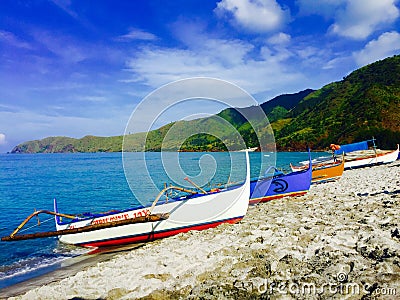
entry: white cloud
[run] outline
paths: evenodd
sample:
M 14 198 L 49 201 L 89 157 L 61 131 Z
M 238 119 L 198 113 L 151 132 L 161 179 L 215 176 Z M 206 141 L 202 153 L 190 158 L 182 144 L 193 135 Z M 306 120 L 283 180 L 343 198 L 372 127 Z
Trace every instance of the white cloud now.
M 333 23 L 329 30 L 334 34 L 356 40 L 363 40 L 375 32 L 380 29 L 385 28 L 394 22 L 399 16 L 399 10 L 396 6 L 397 0 L 322 0 L 318 1 L 312 0 L 297 0 L 300 15 L 304 15 L 315 14 L 323 16 L 328 19 L 332 19 Z
M 5 134 L 1 133 L 0 134 L 0 145 L 5 145 L 7 143 Z
M 326 62 L 326 64 L 321 68 L 324 70 L 338 69 L 339 68 L 342 66 L 347 65 L 352 65 L 352 62 L 354 65 L 353 59 L 351 56 L 343 54 L 344 55 L 338 55 L 338 57 L 332 59 Z
M 378 0 L 380 1 L 372 0 L 348 0 L 344 9 L 338 10 L 335 21 L 331 28 L 332 32 L 341 36 L 347 37 L 352 39 L 361 40 L 365 39 L 378 29 L 394 22 L 399 16 L 399 11 L 395 4 L 396 0 Z
M 400 34 L 394 31 L 392 32 L 388 32 L 384 33 L 375 40 L 370 41 L 361 51 L 355 52 L 353 54 L 354 59 L 359 66 L 363 66 L 378 60 L 400 53 Z
M 126 41 L 137 40 L 152 41 L 157 39 L 157 36 L 151 33 L 138 29 L 131 29 L 127 34 L 123 35 L 120 36 L 115 39 L 118 41 Z
M 215 11 L 218 15 L 222 16 L 228 13 L 228 15 L 233 15 L 235 23 L 245 29 L 254 32 L 266 32 L 278 30 L 280 28 L 290 19 L 290 13 L 288 9 L 284 9 L 274 0 L 223 0 L 218 3 Z
M 202 47 L 198 44 L 192 49 L 178 49 L 146 47 L 133 58 L 127 61 L 127 68 L 134 73 L 133 81 L 144 83 L 154 88 L 178 79 L 203 76 L 223 79 L 234 83 L 254 94 L 272 89 L 290 85 L 303 79 L 300 71 L 290 70 L 284 64 L 285 60 L 290 54 L 282 49 L 278 51 L 264 47 L 258 49 L 253 45 L 244 41 L 234 40 L 210 39 L 203 37 L 198 37 L 202 42 Z
M 321 50 L 316 47 L 310 46 L 305 45 L 298 49 L 297 50 L 297 55 L 302 59 L 309 59 L 313 57 L 317 56 L 320 51 Z
M 290 43 L 291 37 L 290 35 L 282 32 L 279 33 L 269 38 L 268 41 L 271 44 L 278 45 L 282 45 Z

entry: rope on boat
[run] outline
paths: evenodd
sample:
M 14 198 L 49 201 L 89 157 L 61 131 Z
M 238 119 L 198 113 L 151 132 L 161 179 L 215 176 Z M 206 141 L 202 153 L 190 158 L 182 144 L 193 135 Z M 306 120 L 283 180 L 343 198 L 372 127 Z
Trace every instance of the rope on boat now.
M 33 225 L 27 228 L 22 229 L 18 232 L 24 232 L 35 227 L 40 226 L 40 225 L 54 220 L 54 218 L 50 218 L 48 219 L 47 219 L 43 221 L 39 221 L 39 224 Z

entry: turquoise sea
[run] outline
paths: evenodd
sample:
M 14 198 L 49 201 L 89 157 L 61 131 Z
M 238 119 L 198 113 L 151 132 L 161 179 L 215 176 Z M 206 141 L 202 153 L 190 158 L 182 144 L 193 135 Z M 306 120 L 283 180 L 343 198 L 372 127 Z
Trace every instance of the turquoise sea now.
M 127 167 L 128 181 L 125 176 L 122 153 L 78 153 L 76 154 L 0 154 L 0 236 L 7 236 L 29 215 L 36 210 L 53 210 L 53 199 L 57 198 L 59 211 L 65 213 L 100 212 L 115 209 L 124 209 L 154 200 L 158 191 L 154 186 L 160 189 L 165 184 L 189 184 L 183 180 L 184 175 L 194 178 L 198 184 L 210 183 L 210 187 L 233 182 L 244 180 L 244 153 L 163 153 L 132 153 L 124 154 L 125 167 Z M 87 252 L 86 249 L 60 244 L 56 237 L 43 239 L 9 242 L 0 242 L 0 289 L 46 273 L 58 267 L 62 262 Z M 254 153 L 250 154 L 251 164 L 251 177 L 256 178 L 270 165 L 276 163 L 276 167 L 289 172 L 289 164 L 309 159 L 306 152 Z M 41 215 L 39 231 L 55 230 L 53 216 Z M 37 225 L 37 219 L 32 219 L 27 226 Z M 330 154 L 320 153 L 312 153 L 312 157 Z M 174 161 L 177 157 L 179 166 Z

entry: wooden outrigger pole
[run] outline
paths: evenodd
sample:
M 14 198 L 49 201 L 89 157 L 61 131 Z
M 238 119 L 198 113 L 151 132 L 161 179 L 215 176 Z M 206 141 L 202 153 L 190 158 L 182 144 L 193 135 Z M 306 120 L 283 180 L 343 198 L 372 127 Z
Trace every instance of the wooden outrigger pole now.
M 21 224 L 10 236 L 2 237 L 1 240 L 4 241 L 14 241 L 32 239 L 50 237 L 78 233 L 91 231 L 98 230 L 106 228 L 119 226 L 136 223 L 152 222 L 166 219 L 170 216 L 167 214 L 153 214 L 129 219 L 110 222 L 99 224 L 90 225 L 71 229 L 67 229 L 56 231 L 41 232 L 29 234 L 16 235 L 17 232 L 33 217 L 39 213 L 45 213 L 70 218 L 70 216 L 49 211 L 38 211 L 31 215 L 23 222 Z
M 185 177 L 184 180 L 188 181 L 188 182 L 198 189 L 204 194 L 207 194 L 207 192 L 191 180 L 187 177 Z
M 105 223 L 96 224 L 75 228 L 52 231 L 16 235 L 26 224 L 30 220 L 34 217 L 38 217 L 39 214 L 47 214 L 72 219 L 76 219 L 76 216 L 45 210 L 36 211 L 29 216 L 8 236 L 2 237 L 0 241 L 12 241 L 32 239 L 50 237 L 85 232 L 120 226 L 137 223 L 152 222 L 168 219 L 169 215 L 168 213 L 156 214 L 151 213 L 158 201 L 165 192 L 172 189 L 193 194 L 197 194 L 197 191 L 190 190 L 183 188 L 174 186 L 170 186 L 164 188 L 159 194 L 153 202 L 149 213 L 145 216 L 141 216 L 123 220 L 113 221 Z
M 165 186 L 165 188 L 161 191 L 159 193 L 155 200 L 153 202 L 149 210 L 151 215 L 151 213 L 159 200 L 163 194 L 169 190 L 177 190 L 183 192 L 190 193 L 194 195 L 195 194 L 197 194 L 197 191 L 190 190 L 183 188 L 175 186 Z
M 29 220 L 36 216 L 38 219 L 38 225 L 40 225 L 40 221 L 39 220 L 38 215 L 42 213 L 51 215 L 63 217 L 71 219 L 75 219 L 77 217 L 75 216 L 70 215 L 44 210 L 36 211 L 36 208 L 34 212 L 29 216 L 12 232 L 9 237 L 12 239 L 14 238 L 14 237 L 22 228 Z

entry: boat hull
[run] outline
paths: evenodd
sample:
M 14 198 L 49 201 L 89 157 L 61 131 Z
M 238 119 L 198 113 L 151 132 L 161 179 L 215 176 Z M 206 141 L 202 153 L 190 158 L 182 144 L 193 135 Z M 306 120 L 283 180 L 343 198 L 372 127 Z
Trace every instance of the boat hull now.
M 306 194 L 309 190 L 311 182 L 312 174 L 312 167 L 310 167 L 311 163 L 310 163 L 308 168 L 304 170 L 297 172 L 275 176 L 272 178 L 262 178 L 257 181 L 251 181 L 250 188 L 250 204 L 254 205 L 260 202 L 266 202 L 272 200 L 290 196 L 298 196 Z
M 340 164 L 335 164 L 327 166 L 320 166 L 315 168 L 312 172 L 312 184 L 326 182 L 330 181 L 334 181 L 340 179 L 343 173 L 345 164 L 343 160 Z
M 314 164 L 313 166 L 311 183 L 313 184 L 326 182 L 333 181 L 340 179 L 343 173 L 344 169 L 344 160 L 342 159 L 343 160 L 339 163 L 328 163 Z M 293 172 L 297 172 L 305 168 L 306 167 L 301 167 L 293 166 L 291 163 L 291 168 Z
M 147 229 L 147 233 L 140 233 L 131 235 L 127 235 L 122 237 L 118 236 L 113 238 L 111 237 L 105 238 L 103 235 L 100 240 L 93 240 L 89 242 L 80 243 L 74 245 L 85 247 L 107 247 L 127 244 L 142 243 L 154 241 L 154 240 L 164 238 L 194 230 L 205 230 L 211 228 L 216 227 L 224 223 L 228 223 L 233 224 L 239 222 L 244 216 L 234 218 L 225 220 L 221 220 L 209 223 L 199 224 L 191 226 L 183 227 L 178 227 L 174 229 L 170 228 L 163 231 L 159 230 L 152 231 L 151 227 Z
M 246 153 L 246 166 L 247 166 L 245 183 L 241 186 L 212 193 L 199 196 L 179 199 L 174 199 L 162 204 L 156 205 L 151 212 L 153 214 L 169 214 L 168 219 L 151 222 L 137 223 L 80 233 L 59 236 L 59 240 L 64 243 L 87 247 L 98 247 L 118 245 L 151 241 L 157 239 L 167 237 L 192 230 L 202 230 L 218 226 L 223 223 L 234 223 L 240 221 L 246 214 L 249 202 L 250 190 L 250 171 L 248 153 Z M 137 209 L 127 210 L 119 213 L 101 216 L 96 218 L 90 218 L 65 224 L 56 219 L 56 226 L 57 230 L 62 230 L 75 228 L 133 218 L 149 214 L 150 207 L 143 207 Z
M 398 159 L 399 153 L 399 145 L 397 145 L 397 150 L 388 153 L 384 153 L 366 157 L 359 157 L 354 159 L 346 158 L 345 156 L 345 163 L 344 168 L 345 170 L 349 169 L 366 167 L 375 165 L 379 164 L 383 164 L 390 163 Z

